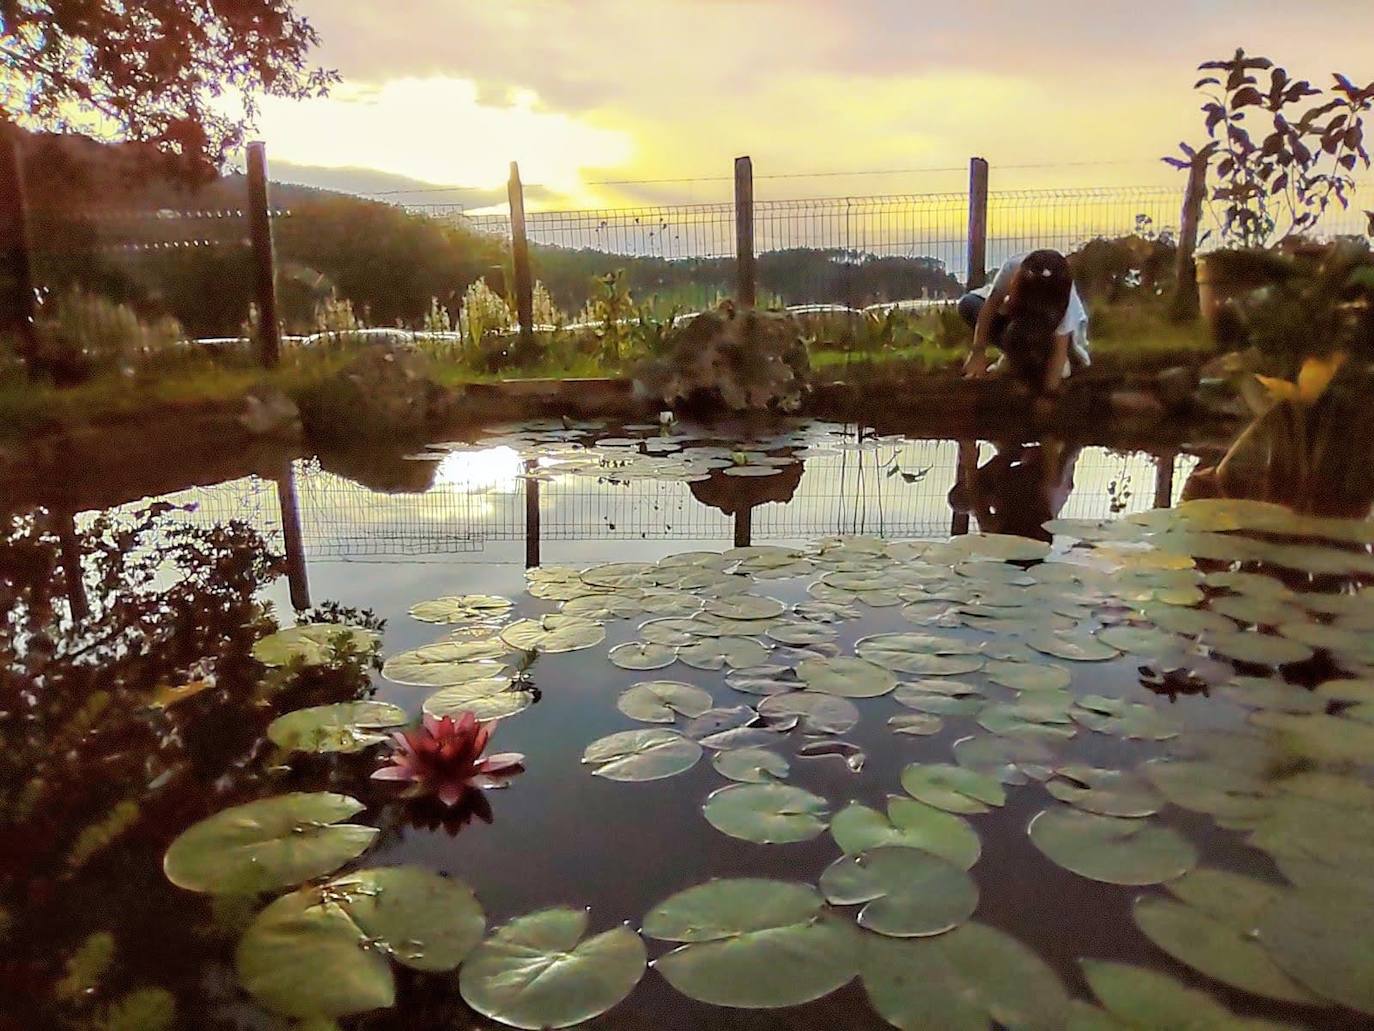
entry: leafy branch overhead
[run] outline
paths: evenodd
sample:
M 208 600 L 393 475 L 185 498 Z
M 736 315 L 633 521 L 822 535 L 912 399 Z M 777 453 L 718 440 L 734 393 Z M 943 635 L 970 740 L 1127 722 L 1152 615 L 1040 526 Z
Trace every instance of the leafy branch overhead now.
M 306 58 L 319 39 L 314 28 L 294 11 L 290 0 L 143 0 L 135 5 L 115 0 L 79 0 L 57 4 L 38 0 L 0 0 L 0 54 L 7 73 L 0 81 L 0 120 L 58 132 L 95 130 L 149 143 L 185 161 L 188 169 L 203 174 L 222 165 L 227 155 L 243 143 L 245 125 L 253 123 L 259 96 L 304 98 L 322 95 L 337 78 L 336 72 L 310 67 Z
M 1340 73 L 1333 73 L 1333 84 L 1324 90 L 1305 80 L 1297 79 L 1267 58 L 1249 56 L 1239 48 L 1231 59 L 1205 62 L 1198 70 L 1209 73 L 1194 83 L 1205 99 L 1202 106 L 1207 142 L 1197 148 L 1181 142 L 1180 156 L 1162 159 L 1178 169 L 1214 165 L 1218 181 L 1211 189 L 1211 200 L 1222 204 L 1222 231 L 1228 242 L 1251 246 L 1297 235 L 1312 229 L 1333 201 L 1348 208 L 1356 171 L 1372 164 L 1364 136 L 1364 117 L 1374 106 L 1374 81 L 1362 87 Z

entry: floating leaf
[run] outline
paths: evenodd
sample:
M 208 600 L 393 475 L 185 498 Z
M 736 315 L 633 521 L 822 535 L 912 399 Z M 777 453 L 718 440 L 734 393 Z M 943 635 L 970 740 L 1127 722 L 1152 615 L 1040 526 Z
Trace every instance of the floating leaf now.
M 923 713 L 907 713 L 893 716 L 889 718 L 888 725 L 894 733 L 907 735 L 924 736 L 938 734 L 944 727 L 943 721 L 939 716 Z
M 535 619 L 520 620 L 506 627 L 500 634 L 500 639 L 512 648 L 521 651 L 532 651 L 548 653 L 561 653 L 593 647 L 605 639 L 605 627 L 593 621 L 560 614 L 549 614 Z
M 1153 627 L 1119 625 L 1102 628 L 1097 631 L 1096 636 L 1101 642 L 1121 652 L 1138 656 L 1155 657 L 1169 655 L 1177 651 L 1184 643 L 1175 635 Z
M 1181 901 L 1237 931 L 1249 935 L 1258 924 L 1261 915 L 1285 890 L 1282 886 L 1262 881 L 1224 870 L 1200 866 L 1179 878 L 1166 883 L 1167 889 Z
M 1089 695 L 1079 700 L 1078 706 L 1070 714 L 1076 722 L 1096 732 L 1136 739 L 1162 741 L 1176 736 L 1181 732 L 1178 723 L 1150 705 L 1128 702 L 1123 699 Z
M 616 590 L 656 586 L 655 568 L 651 563 L 637 562 L 617 562 L 591 567 L 581 572 L 580 578 L 584 584 L 603 589 Z
M 833 641 L 837 633 L 831 628 L 820 623 L 804 622 L 789 623 L 770 626 L 766 633 L 769 638 L 784 645 L 800 646 L 816 644 Z
M 608 653 L 608 659 L 615 665 L 621 668 L 640 671 L 665 668 L 673 663 L 678 657 L 679 648 L 644 642 L 627 642 L 611 648 Z
M 1302 609 L 1279 596 L 1271 595 L 1237 595 L 1212 598 L 1210 605 L 1211 610 L 1241 623 L 1274 626 L 1303 620 L 1305 615 Z M 1232 625 L 1225 632 L 1236 632 L 1236 628 Z
M 750 706 L 741 705 L 730 707 L 717 707 L 708 709 L 688 722 L 683 732 L 689 738 L 699 741 L 722 732 L 747 726 L 756 721 L 758 715 Z
M 517 714 L 534 703 L 534 693 L 513 686 L 509 679 L 497 679 L 477 680 L 451 685 L 430 696 L 423 704 L 424 711 L 437 717 L 451 716 L 456 718 L 467 712 L 473 713 L 479 720 L 486 721 L 505 718 Z
M 1237 629 L 1234 622 L 1222 614 L 1205 609 L 1191 608 L 1154 602 L 1149 602 L 1141 607 L 1142 614 L 1161 629 L 1174 633 L 1195 637 L 1209 633 L 1230 633 Z
M 657 780 L 677 775 L 691 768 L 701 757 L 702 749 L 699 744 L 674 731 L 663 729 L 647 729 L 613 733 L 594 742 L 583 752 L 582 763 L 597 766 L 593 774 L 612 780 L 634 782 Z
M 1366 1014 L 1374 1014 L 1374 933 L 1367 906 L 1351 905 L 1351 899 L 1334 894 L 1299 891 L 1283 895 L 1263 914 L 1258 927 L 1261 942 L 1283 970 L 1316 994 Z
M 285 714 L 273 720 L 267 729 L 267 736 L 273 743 L 286 750 L 319 753 L 341 752 L 346 753 L 357 752 L 388 739 L 386 735 L 377 733 L 378 729 L 399 726 L 409 721 L 405 711 L 388 703 L 373 701 L 362 701 L 310 707 Z
M 708 797 L 702 809 L 706 818 L 714 827 L 730 836 L 759 843 L 772 844 L 804 841 L 816 837 L 826 829 L 828 808 L 824 800 L 800 788 L 778 784 L 745 784 L 721 788 Z
M 500 673 L 503 668 L 497 660 L 509 655 L 511 648 L 498 639 L 464 642 L 450 641 L 442 642 L 392 656 L 383 666 L 382 676 L 398 684 L 441 687 L 472 680 L 489 679 Z
M 1043 739 L 1024 735 L 1007 737 L 968 737 L 955 742 L 953 748 L 956 762 L 961 766 L 995 776 L 1004 784 L 1017 785 L 1026 783 L 1031 776 L 1041 780 L 1048 779 L 1051 770 L 1045 765 L 1053 760 L 1053 753 Z
M 987 1031 L 991 1026 L 1048 1031 L 1064 1027 L 1069 1000 L 1055 972 L 1028 947 L 1001 931 L 979 923 L 969 923 L 933 938 L 909 940 L 870 937 L 864 944 L 861 972 L 864 987 L 874 1007 L 892 1026 L 911 1031 Z
M 860 658 L 842 658 L 806 659 L 797 666 L 796 674 L 808 690 L 846 698 L 868 698 L 880 696 L 896 688 L 896 678 L 889 670 Z
M 1203 641 L 1213 651 L 1230 659 L 1257 665 L 1276 666 L 1306 661 L 1313 656 L 1313 649 L 1307 645 L 1280 636 L 1261 633 L 1257 631 L 1235 631 L 1225 634 L 1210 634 Z
M 578 1024 L 606 1012 L 626 998 L 643 976 L 647 954 L 640 936 L 624 925 L 587 938 L 588 911 L 556 907 L 520 917 L 498 929 L 472 953 L 460 971 L 459 986 L 464 1001 L 480 1014 L 507 1025 L 527 1029 L 560 1028 Z
M 654 907 L 644 919 L 646 936 L 685 944 L 654 961 L 654 967 L 677 990 L 694 999 L 716 1005 L 755 1009 L 801 1005 L 830 993 L 855 977 L 857 938 L 853 928 L 825 912 L 822 896 L 810 885 L 750 878 L 713 881 L 682 891 Z
M 1153 825 L 1146 821 L 1103 816 L 1071 809 L 1050 809 L 1040 813 L 1031 822 L 1029 830 L 1032 842 L 1049 858 L 1063 868 L 1087 878 L 1115 884 L 1138 885 L 1160 883 L 1182 875 L 1197 863 L 1196 851 L 1188 841 L 1171 829 Z
M 1037 630 L 1027 635 L 1026 643 L 1036 650 L 1048 655 L 1073 661 L 1094 662 L 1115 659 L 1119 653 L 1117 649 L 1086 634 L 1071 635 Z
M 635 684 L 619 696 L 616 704 L 620 711 L 633 719 L 654 723 L 673 723 L 679 714 L 689 718 L 699 717 L 710 709 L 714 703 L 710 693 L 694 685 L 673 681 L 648 681 Z
M 1067 689 L 1071 682 L 1071 673 L 1063 667 L 1047 664 L 1032 664 L 1021 662 L 993 661 L 986 665 L 984 672 L 988 679 L 995 683 L 1019 691 L 1050 691 Z
M 847 854 L 855 854 L 877 848 L 893 846 L 920 849 L 939 856 L 964 869 L 972 868 L 981 854 L 981 845 L 977 834 L 969 823 L 960 817 L 900 796 L 889 796 L 887 815 L 853 802 L 834 817 L 830 831 L 837 845 Z
M 292 627 L 261 638 L 253 645 L 252 656 L 266 666 L 281 667 L 297 661 L 306 666 L 328 665 L 339 650 L 350 649 L 357 653 L 366 653 L 376 646 L 380 638 L 378 634 L 365 628 L 331 623 L 320 623 Z
M 695 668 L 705 670 L 717 670 L 727 667 L 734 669 L 758 666 L 764 663 L 767 657 L 767 650 L 761 643 L 749 638 L 726 636 L 697 642 L 679 649 L 677 658 L 684 663 Z
M 838 859 L 820 875 L 819 886 L 829 903 L 842 906 L 863 904 L 857 923 L 868 930 L 894 937 L 920 937 L 943 933 L 966 921 L 977 906 L 978 892 L 972 879 L 963 868 L 922 850 L 903 847 L 883 847 Z
M 787 778 L 790 768 L 788 761 L 783 757 L 765 748 L 749 747 L 731 749 L 717 752 L 713 758 L 713 765 L 719 773 L 729 779 L 745 783 L 767 783 L 773 780 Z
M 1374 725 L 1345 717 L 1321 714 L 1301 715 L 1270 711 L 1252 713 L 1249 720 L 1254 724 L 1277 732 L 1285 748 L 1307 757 L 1323 761 L 1365 763 L 1374 755 Z
M 1133 912 L 1136 925 L 1157 946 L 1181 962 L 1217 980 L 1254 994 L 1289 1002 L 1313 1002 L 1311 995 L 1284 974 L 1250 932 L 1239 930 L 1189 906 L 1164 899 L 1141 898 L 1136 900 Z
M 189 828 L 172 842 L 163 861 L 167 878 L 180 888 L 214 894 L 253 894 L 291 886 L 329 873 L 363 853 L 378 835 L 377 828 L 339 823 L 365 809 L 361 802 L 345 795 L 325 792 L 287 794 L 226 809 Z
M 335 1017 L 393 1005 L 395 992 L 390 959 L 419 971 L 438 972 L 455 969 L 480 941 L 486 923 L 482 909 L 466 884 L 412 866 L 365 870 L 320 886 L 303 889 L 275 901 L 258 915 L 239 943 L 235 959 L 240 979 L 250 994 L 270 1009 L 297 1018 Z
M 1109 816 L 1132 818 L 1140 818 L 1157 813 L 1163 803 L 1144 781 L 1133 774 L 1118 770 L 1097 768 L 1083 765 L 1066 765 L 1055 769 L 1056 778 L 1046 783 L 1046 790 L 1056 798 L 1088 812 Z
M 859 722 L 860 715 L 858 709 L 845 698 L 813 691 L 795 691 L 790 693 L 770 695 L 758 705 L 758 713 L 772 720 L 786 720 L 790 717 L 801 724 L 804 733 L 825 734 L 844 734 Z
M 1268 709 L 1292 713 L 1324 713 L 1327 705 L 1326 699 L 1311 691 L 1276 678 L 1234 677 L 1217 689 L 1217 694 L 1228 700 L 1249 708 Z
M 920 801 L 948 812 L 972 814 L 988 812 L 990 806 L 1002 806 L 1005 801 L 1005 788 L 995 777 L 954 765 L 913 763 L 903 769 L 901 780 L 903 789 Z
M 448 596 L 414 605 L 408 610 L 411 617 L 421 621 L 433 623 L 460 623 L 500 616 L 506 613 L 512 606 L 511 600 L 498 596 L 473 594 L 475 595 Z
M 1080 959 L 1080 964 L 1090 987 L 1111 1014 L 1129 1028 L 1164 1029 L 1225 1029 L 1229 1031 L 1283 1031 L 1287 1026 L 1260 1020 L 1246 1020 L 1236 1016 L 1204 992 L 1189 988 L 1169 976 L 1143 967 L 1092 959 Z
M 905 707 L 920 712 L 948 716 L 972 716 L 981 711 L 985 704 L 984 698 L 968 696 L 953 696 L 942 693 L 924 692 L 914 689 L 915 685 L 902 685 L 902 694 L 896 700 Z
M 912 633 L 874 635 L 860 639 L 855 646 L 857 656 L 891 671 L 924 676 L 955 676 L 980 669 L 984 662 L 983 656 L 976 654 L 977 646 L 959 639 Z
M 705 612 L 722 618 L 747 621 L 772 619 L 784 613 L 788 607 L 776 599 L 748 594 L 740 593 L 723 598 L 716 598 L 708 600 L 705 605 Z

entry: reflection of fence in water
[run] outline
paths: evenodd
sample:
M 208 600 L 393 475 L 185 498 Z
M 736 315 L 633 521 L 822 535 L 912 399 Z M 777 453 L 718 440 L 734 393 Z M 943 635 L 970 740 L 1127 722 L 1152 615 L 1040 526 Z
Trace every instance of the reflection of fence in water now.
M 387 557 L 473 554 L 487 542 L 526 537 L 524 485 L 472 490 L 443 482 L 423 493 L 382 494 L 308 463 L 296 463 L 295 485 L 307 558 L 363 560 Z M 951 511 L 947 497 L 956 477 L 958 446 L 954 441 L 911 441 L 864 451 L 848 451 L 809 459 L 790 503 L 764 503 L 753 510 L 752 535 L 756 542 L 863 533 L 898 538 L 940 538 L 951 533 Z M 540 537 L 545 540 L 671 539 L 729 541 L 733 518 L 695 499 L 687 482 L 651 480 L 607 483 L 584 477 L 562 477 L 539 484 Z M 1104 518 L 1152 508 L 1158 482 L 1157 459 L 1142 453 L 1123 454 L 1089 447 L 1081 453 L 1075 471 L 1075 489 L 1061 514 L 1065 517 Z M 210 487 L 188 489 L 166 499 L 197 508 L 184 518 L 201 526 L 236 519 L 247 521 L 278 550 L 285 544 L 275 481 L 250 477 Z M 1169 502 L 1175 502 L 1197 459 L 1183 454 L 1174 458 Z M 980 449 L 984 462 L 994 453 L 986 443 Z

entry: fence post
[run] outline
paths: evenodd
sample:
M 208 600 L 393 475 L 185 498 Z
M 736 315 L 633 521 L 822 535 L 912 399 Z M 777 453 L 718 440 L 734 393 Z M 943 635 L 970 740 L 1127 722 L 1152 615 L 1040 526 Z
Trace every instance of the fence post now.
M 754 216 L 752 163 L 749 155 L 735 159 L 735 204 L 737 247 L 737 279 L 736 300 L 740 307 L 753 308 L 756 302 L 756 269 L 754 243 Z
M 988 182 L 988 162 L 980 157 L 972 157 L 970 161 L 968 211 L 968 264 L 966 289 L 972 290 L 984 286 L 987 278 Z
M 293 609 L 299 612 L 311 608 L 307 561 L 305 552 L 293 461 L 289 457 L 282 460 L 276 483 L 285 546 L 289 596 Z
M 1180 320 L 1191 319 L 1199 313 L 1199 301 L 1195 255 L 1198 242 L 1202 208 L 1205 199 L 1207 166 L 1210 155 L 1199 154 L 1192 159 L 1181 213 L 1177 257 L 1175 290 L 1170 307 L 1171 317 Z
M 525 216 L 523 189 L 517 162 L 511 161 L 510 166 L 510 176 L 508 185 L 514 285 L 519 334 L 517 349 L 522 356 L 531 357 L 534 349 L 533 334 L 533 288 Z
M 0 122 L 0 284 L 8 280 L 11 296 L 0 298 L 0 330 L 10 330 L 18 334 L 21 356 L 30 367 L 37 355 L 36 304 L 28 232 L 22 157 L 17 128 Z
M 527 569 L 539 567 L 541 563 L 541 545 L 542 541 L 540 495 L 540 483 L 536 474 L 539 468 L 537 460 L 527 460 L 524 467 L 525 475 L 525 565 Z
M 1155 488 L 1153 503 L 1155 508 L 1168 508 L 1172 506 L 1174 479 L 1174 471 L 1177 453 L 1171 450 L 1162 453 L 1155 458 L 1156 467 Z
M 251 142 L 247 151 L 247 171 L 250 235 L 255 271 L 255 291 L 258 310 L 258 328 L 260 359 L 264 367 L 273 368 L 279 363 L 281 346 L 277 302 L 274 254 L 270 210 L 268 204 L 268 187 L 266 149 L 264 142 Z

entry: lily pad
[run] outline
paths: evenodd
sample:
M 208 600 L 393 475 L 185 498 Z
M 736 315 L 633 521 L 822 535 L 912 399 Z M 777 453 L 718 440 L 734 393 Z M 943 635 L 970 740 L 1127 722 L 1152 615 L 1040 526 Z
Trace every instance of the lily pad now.
M 1156 657 L 1172 654 L 1182 646 L 1183 642 L 1174 634 L 1152 627 L 1118 625 L 1100 629 L 1095 633 L 1099 641 L 1121 652 L 1137 656 Z
M 1075 721 L 1093 731 L 1135 739 L 1160 741 L 1175 737 L 1180 733 L 1180 727 L 1174 720 L 1152 706 L 1129 702 L 1119 698 L 1107 698 L 1096 695 L 1088 695 L 1079 700 L 1078 706 L 1070 714 Z
M 582 582 L 593 587 L 610 590 L 656 586 L 655 569 L 652 563 L 636 562 L 618 562 L 595 566 L 582 571 L 580 575 Z
M 673 723 L 677 715 L 693 718 L 700 716 L 711 708 L 714 703 L 710 693 L 694 685 L 672 681 L 648 681 L 636 684 L 620 695 L 616 703 L 619 710 L 633 719 L 653 723 Z
M 275 719 L 267 728 L 267 736 L 273 743 L 286 750 L 316 753 L 351 753 L 361 751 L 388 739 L 377 730 L 404 725 L 408 720 L 405 711 L 386 702 L 363 701 L 316 706 L 289 712 Z
M 179 888 L 218 895 L 253 894 L 288 887 L 330 873 L 363 853 L 377 837 L 377 828 L 340 823 L 366 808 L 359 801 L 345 795 L 325 792 L 285 794 L 226 809 L 189 828 L 172 842 L 163 860 L 166 877 Z
M 1133 912 L 1136 925 L 1157 946 L 1181 962 L 1215 979 L 1245 991 L 1284 1002 L 1313 1003 L 1311 995 L 1287 976 L 1249 932 L 1239 930 L 1187 905 L 1158 897 L 1136 899 Z
M 719 789 L 708 797 L 702 811 L 709 823 L 724 833 L 743 840 L 767 844 L 787 843 L 810 840 L 823 832 L 827 827 L 828 807 L 825 800 L 797 787 L 779 784 L 742 784 Z
M 1047 691 L 1067 689 L 1072 681 L 1070 671 L 1057 665 L 1002 661 L 992 661 L 985 666 L 984 673 L 990 681 L 1018 691 Z
M 1258 926 L 1260 940 L 1279 966 L 1304 986 L 1319 995 L 1366 1014 L 1374 1014 L 1374 930 L 1371 926 L 1367 907 L 1351 904 L 1351 900 L 1335 894 L 1297 891 L 1280 897 L 1263 915 Z
M 559 907 L 521 916 L 498 929 L 472 953 L 460 971 L 459 986 L 464 1001 L 480 1014 L 504 1024 L 523 1029 L 561 1028 L 584 1022 L 609 1010 L 627 997 L 645 973 L 646 949 L 638 934 L 624 925 L 587 938 L 588 911 Z
M 475 595 L 448 596 L 429 601 L 418 603 L 410 608 L 409 613 L 412 618 L 425 622 L 447 624 L 462 623 L 504 615 L 512 606 L 512 600 L 503 597 L 473 594 Z
M 725 636 L 700 641 L 679 649 L 677 659 L 692 667 L 704 670 L 718 670 L 726 667 L 737 669 L 762 665 L 767 658 L 767 649 L 760 643 L 750 638 Z
M 1026 636 L 1026 643 L 1036 650 L 1045 654 L 1072 661 L 1095 662 L 1111 660 L 1118 656 L 1119 651 L 1110 645 L 1085 634 L 1054 633 L 1036 630 Z
M 808 659 L 801 662 L 796 669 L 797 676 L 805 685 L 808 690 L 845 698 L 868 698 L 880 696 L 896 688 L 896 678 L 889 670 L 860 658 L 828 658 Z
M 1046 789 L 1052 796 L 1085 811 L 1102 815 L 1127 818 L 1142 818 L 1158 812 L 1163 803 L 1147 783 L 1136 775 L 1120 770 L 1096 768 L 1084 765 L 1064 765 L 1055 770 L 1056 778 L 1046 782 Z
M 772 598 L 741 593 L 722 598 L 709 599 L 705 605 L 705 612 L 727 619 L 751 621 L 772 619 L 784 613 L 788 609 L 783 603 Z
M 482 909 L 466 884 L 413 866 L 365 870 L 316 887 L 305 888 L 277 900 L 260 913 L 242 937 L 235 954 L 240 981 L 251 995 L 271 1010 L 298 1018 L 331 1018 L 393 1005 L 395 992 L 390 960 L 420 971 L 439 972 L 455 969 L 480 941 L 486 923 Z
M 818 884 L 829 903 L 842 906 L 864 904 L 857 919 L 860 927 L 891 937 L 920 937 L 945 933 L 967 920 L 977 907 L 978 890 L 969 874 L 961 867 L 926 851 L 903 847 L 882 847 L 840 858 L 823 872 Z
M 865 991 L 874 1007 L 892 1026 L 909 1031 L 987 1031 L 993 1026 L 1041 1031 L 1063 1028 L 1070 1001 L 1056 974 L 1034 951 L 1000 930 L 974 922 L 932 938 L 906 940 L 875 938 L 865 940 L 861 971 Z
M 948 812 L 971 814 L 988 812 L 990 806 L 1002 806 L 1005 802 L 1005 788 L 995 777 L 955 765 L 930 763 L 912 763 L 903 770 L 901 777 L 902 787 L 916 799 Z
M 583 752 L 582 763 L 596 766 L 594 775 L 617 781 L 638 782 L 662 779 L 680 774 L 695 765 L 702 755 L 701 745 L 674 731 L 658 728 L 614 733 L 594 742 Z
M 1160 883 L 1183 875 L 1197 863 L 1197 854 L 1191 843 L 1171 829 L 1154 825 L 1146 821 L 1103 816 L 1071 809 L 1050 809 L 1040 813 L 1031 822 L 1029 831 L 1032 842 L 1056 864 L 1083 877 L 1114 884 L 1141 885 Z
M 847 854 L 855 854 L 878 848 L 893 846 L 920 849 L 939 856 L 964 869 L 970 869 L 981 855 L 981 844 L 976 832 L 968 822 L 960 817 L 916 801 L 898 796 L 889 796 L 886 815 L 863 805 L 852 803 L 838 813 L 832 821 L 831 833 L 837 845 Z
M 339 649 L 349 649 L 357 653 L 366 653 L 378 643 L 379 635 L 365 628 L 331 623 L 320 623 L 292 627 L 261 638 L 253 645 L 252 656 L 266 666 L 281 667 L 297 661 L 306 666 L 325 665 L 332 661 Z
M 995 776 L 1004 784 L 1013 785 L 1025 784 L 1032 778 L 1045 781 L 1052 773 L 1047 764 L 1053 761 L 1053 751 L 1043 739 L 1022 735 L 1003 737 L 967 737 L 955 742 L 953 749 L 956 761 L 960 766 Z
M 506 718 L 524 710 L 534 703 L 534 694 L 530 691 L 516 687 L 506 678 L 472 681 L 451 685 L 430 696 L 423 704 L 424 711 L 438 717 L 449 716 L 457 718 L 466 712 L 471 712 L 482 721 Z
M 772 720 L 785 720 L 790 717 L 800 722 L 804 733 L 825 734 L 844 734 L 859 722 L 860 715 L 858 709 L 845 698 L 814 691 L 795 691 L 786 693 L 770 695 L 758 705 L 758 713 Z
M 521 651 L 533 651 L 547 653 L 557 653 L 573 651 L 593 647 L 605 639 L 605 626 L 593 621 L 560 614 L 549 614 L 535 619 L 520 620 L 506 627 L 500 634 L 500 639 L 512 648 Z
M 833 629 L 823 624 L 803 621 L 771 625 L 765 633 L 772 640 L 785 645 L 798 646 L 810 645 L 833 641 L 837 635 Z
M 944 722 L 939 716 L 926 713 L 914 712 L 895 715 L 889 718 L 888 725 L 893 733 L 916 736 L 927 736 L 939 733 L 944 728 Z
M 1127 1027 L 1184 1031 L 1188 1029 L 1226 1029 L 1230 1031 L 1284 1031 L 1286 1026 L 1259 1020 L 1246 1020 L 1238 1017 L 1204 992 L 1187 987 L 1168 975 L 1142 967 L 1093 959 L 1080 959 L 1080 964 L 1091 989 L 1110 1013 Z
M 493 678 L 504 669 L 499 660 L 510 654 L 511 648 L 498 639 L 474 641 L 445 641 L 394 655 L 385 662 L 381 675 L 392 682 L 408 685 L 441 687 L 472 680 Z
M 1275 666 L 1301 662 L 1311 658 L 1315 652 L 1310 646 L 1284 637 L 1253 631 L 1237 631 L 1223 634 L 1215 633 L 1204 638 L 1204 643 L 1213 651 L 1227 658 L 1256 665 Z
M 716 771 L 729 779 L 744 783 L 764 783 L 787 778 L 791 766 L 786 758 L 765 748 L 748 747 L 717 751 L 712 761 Z
M 825 912 L 823 898 L 811 885 L 751 878 L 732 880 L 716 880 L 682 891 L 659 904 L 645 917 L 644 935 L 685 944 L 654 961 L 654 967 L 674 988 L 693 999 L 717 1005 L 753 1009 L 802 1005 L 832 992 L 852 979 L 857 971 L 857 934 L 850 925 Z
M 665 668 L 677 660 L 679 648 L 646 642 L 627 642 L 611 648 L 608 653 L 608 659 L 615 665 L 621 668 L 640 671 Z

